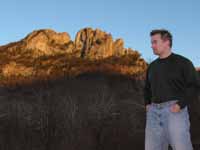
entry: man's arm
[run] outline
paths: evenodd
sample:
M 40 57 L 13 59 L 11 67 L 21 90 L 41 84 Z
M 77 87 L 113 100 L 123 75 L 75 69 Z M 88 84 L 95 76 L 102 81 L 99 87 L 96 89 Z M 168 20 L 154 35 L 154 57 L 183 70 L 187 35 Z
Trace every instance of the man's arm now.
M 183 74 L 185 82 L 186 89 L 185 90 L 185 95 L 184 99 L 181 100 L 176 103 L 180 106 L 181 109 L 185 107 L 188 103 L 191 98 L 192 100 L 192 98 L 196 93 L 194 92 L 197 92 L 197 88 L 200 88 L 200 81 L 199 76 L 194 66 L 191 61 L 187 61 L 187 63 L 183 66 L 184 70 L 183 68 Z

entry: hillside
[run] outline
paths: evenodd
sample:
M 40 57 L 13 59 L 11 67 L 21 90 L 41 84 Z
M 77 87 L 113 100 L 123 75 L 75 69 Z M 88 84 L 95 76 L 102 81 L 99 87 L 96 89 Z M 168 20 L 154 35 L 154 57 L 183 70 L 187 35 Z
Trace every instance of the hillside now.
M 138 77 L 142 77 L 147 67 L 147 64 L 138 51 L 128 48 L 124 48 L 124 43 L 122 39 L 118 39 L 114 40 L 111 35 L 98 29 L 94 30 L 90 28 L 84 28 L 78 32 L 74 41 L 71 40 L 69 34 L 65 32 L 61 33 L 58 33 L 50 29 L 43 29 L 34 31 L 21 40 L 16 42 L 10 43 L 6 45 L 0 47 L 0 85 L 21 84 L 27 82 L 32 82 L 36 80 L 45 80 L 49 78 L 56 78 L 63 76 L 74 77 L 83 73 L 92 72 L 102 72 L 110 74 L 119 74 L 131 77 L 131 78 Z

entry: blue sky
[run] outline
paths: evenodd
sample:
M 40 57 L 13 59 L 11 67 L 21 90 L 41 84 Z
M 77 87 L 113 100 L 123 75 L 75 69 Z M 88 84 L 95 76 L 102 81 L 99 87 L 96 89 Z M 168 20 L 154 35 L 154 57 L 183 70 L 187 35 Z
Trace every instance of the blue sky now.
M 25 0 L 7 0 L 5 1 L 1 1 L 0 10 L 1 25 L 0 32 L 1 33 L 0 40 L 0 46 L 10 42 L 17 41 L 21 39 L 34 30 L 38 29 L 51 28 L 58 32 L 68 32 L 73 40 L 76 33 L 82 28 L 86 27 L 99 28 L 113 35 L 114 39 L 123 38 L 125 42 L 125 46 L 139 51 L 146 61 L 150 61 L 156 58 L 151 49 L 149 33 L 152 29 L 159 28 L 164 28 L 169 30 L 173 34 L 174 40 L 173 51 L 190 59 L 195 66 L 200 66 L 200 1 L 198 0 L 70 0 L 31 0 L 33 1 Z

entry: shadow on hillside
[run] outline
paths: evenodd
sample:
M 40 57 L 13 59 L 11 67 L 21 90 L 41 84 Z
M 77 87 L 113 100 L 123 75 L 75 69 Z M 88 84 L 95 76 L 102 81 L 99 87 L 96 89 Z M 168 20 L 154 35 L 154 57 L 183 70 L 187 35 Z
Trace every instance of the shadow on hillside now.
M 145 109 L 144 108 L 142 95 L 143 81 L 133 80 L 120 76 L 105 76 L 101 74 L 83 74 L 76 78 L 64 78 L 54 81 L 41 81 L 29 86 L 19 86 L 0 89 L 0 149 L 7 150 L 79 150 L 144 150 Z M 193 123 L 192 125 L 193 137 L 196 144 L 200 144 L 200 131 L 197 127 L 200 123 L 200 111 L 199 113 L 200 100 L 195 104 L 195 108 L 192 113 L 196 113 L 191 118 Z

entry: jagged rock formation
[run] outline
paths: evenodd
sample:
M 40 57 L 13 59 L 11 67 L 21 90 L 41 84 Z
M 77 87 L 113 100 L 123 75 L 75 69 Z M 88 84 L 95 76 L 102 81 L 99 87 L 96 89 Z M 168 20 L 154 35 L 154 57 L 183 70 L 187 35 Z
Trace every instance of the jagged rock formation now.
M 57 33 L 54 31 L 50 29 L 44 29 L 42 30 L 38 30 L 34 31 L 26 36 L 25 38 L 18 42 L 17 42 L 2 48 L 7 49 L 8 52 L 13 53 L 15 52 L 21 54 L 19 53 L 27 52 L 31 53 L 32 57 L 38 57 L 44 55 L 53 55 L 58 53 L 62 53 L 71 52 L 70 50 L 74 49 L 70 47 L 69 44 L 71 44 L 70 38 L 69 34 L 65 32 L 61 33 Z
M 133 76 L 137 74 L 142 74 L 146 71 L 147 63 L 140 57 L 140 53 L 138 51 L 128 48 L 124 48 L 124 41 L 120 39 L 113 40 L 113 37 L 109 34 L 99 29 L 94 30 L 91 28 L 86 28 L 79 31 L 76 36 L 75 41 L 71 41 L 69 34 L 65 32 L 61 33 L 58 33 L 50 29 L 46 29 L 36 30 L 29 34 L 23 39 L 17 42 L 14 42 L 0 47 L 0 78 L 5 80 L 0 80 L 0 85 L 2 81 L 6 81 L 13 77 L 18 78 L 20 77 L 28 79 L 35 77 L 39 77 L 52 76 L 52 75 L 57 76 L 61 74 L 73 76 L 83 73 L 88 72 L 94 72 L 99 71 L 107 73 L 117 73 L 130 76 Z
M 99 59 L 108 57 L 113 56 L 120 56 L 133 53 L 135 52 L 133 50 L 124 48 L 124 42 L 122 39 L 118 39 L 115 41 L 113 40 L 112 35 L 102 31 L 98 29 L 94 30 L 91 28 L 86 28 L 84 29 L 79 31 L 76 36 L 75 43 L 76 49 L 80 51 L 81 57 L 85 57 L 93 59 Z
M 135 51 L 129 48 L 128 49 L 124 48 L 124 43 L 123 39 L 118 39 L 114 41 L 111 34 L 104 32 L 99 29 L 94 30 L 91 28 L 87 28 L 80 30 L 77 34 L 74 42 L 71 40 L 69 34 L 65 32 L 61 33 L 58 33 L 50 29 L 46 29 L 36 30 L 29 34 L 23 39 L 20 41 L 3 46 L 0 47 L 0 50 L 19 54 L 26 52 L 27 52 L 31 53 L 32 57 L 48 56 L 52 55 L 63 54 L 63 53 L 68 54 L 72 54 L 73 56 L 80 57 L 85 57 L 88 59 L 101 59 L 106 58 L 112 56 L 120 56 L 129 54 L 133 54 L 136 52 Z

